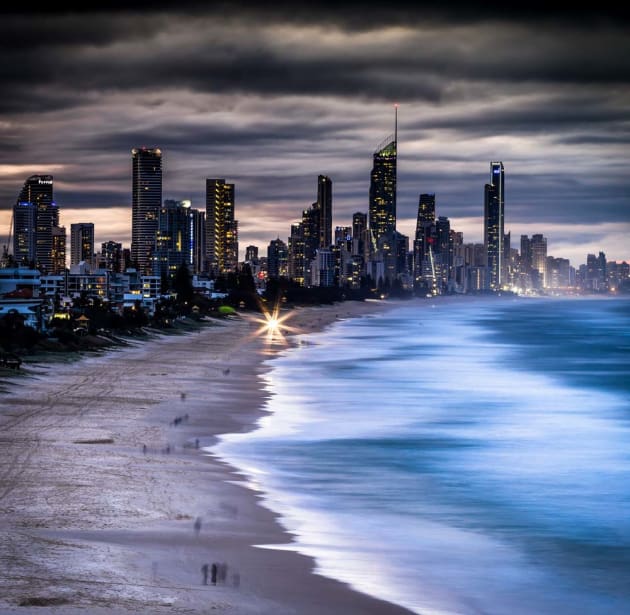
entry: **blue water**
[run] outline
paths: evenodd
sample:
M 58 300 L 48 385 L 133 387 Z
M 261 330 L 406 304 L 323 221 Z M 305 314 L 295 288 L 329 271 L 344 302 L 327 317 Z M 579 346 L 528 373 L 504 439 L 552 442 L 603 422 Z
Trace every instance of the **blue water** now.
M 540 615 L 630 614 L 630 299 L 438 299 L 406 304 L 386 313 L 338 322 L 323 333 L 297 336 L 296 345 L 270 361 L 268 411 L 255 432 L 226 436 L 214 451 L 245 471 L 296 540 L 287 547 L 316 557 L 318 572 L 347 582 L 361 591 L 402 605 L 417 613 Z

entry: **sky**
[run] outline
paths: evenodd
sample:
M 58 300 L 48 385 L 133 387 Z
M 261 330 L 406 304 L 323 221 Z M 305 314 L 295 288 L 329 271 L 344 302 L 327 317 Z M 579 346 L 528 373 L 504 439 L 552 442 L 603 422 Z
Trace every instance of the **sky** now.
M 436 215 L 446 216 L 468 244 L 483 242 L 483 190 L 490 177 L 490 161 L 502 161 L 505 168 L 505 231 L 511 233 L 513 247 L 520 248 L 520 235 L 544 234 L 550 255 L 569 259 L 574 267 L 586 262 L 586 254 L 604 252 L 608 260 L 630 260 L 630 14 L 628 9 L 598 3 L 568 11 L 549 3 L 510 3 L 510 7 L 460 2 L 381 3 L 312 1 L 308 3 L 176 2 L 154 1 L 146 10 L 143 3 L 107 2 L 107 8 L 64 9 L 64 2 L 54 3 L 54 10 L 0 9 L 0 241 L 8 242 L 12 207 L 27 176 L 51 173 L 62 226 L 69 232 L 71 223 L 94 222 L 96 247 L 109 239 L 131 245 L 131 148 L 156 146 L 163 150 L 163 198 L 192 201 L 193 208 L 205 208 L 205 178 L 222 178 L 235 185 L 235 216 L 239 224 L 240 259 L 248 245 L 256 245 L 263 257 L 271 239 L 287 240 L 291 227 L 315 200 L 319 173 L 333 180 L 333 226 L 350 226 L 353 212 L 366 212 L 373 151 L 394 132 L 394 105 L 398 104 L 398 174 L 397 229 L 413 239 L 420 193 L 436 193 Z

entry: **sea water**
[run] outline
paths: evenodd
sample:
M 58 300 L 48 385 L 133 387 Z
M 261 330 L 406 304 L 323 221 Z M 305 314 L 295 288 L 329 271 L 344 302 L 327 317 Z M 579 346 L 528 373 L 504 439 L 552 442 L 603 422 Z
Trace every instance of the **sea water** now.
M 406 304 L 384 313 L 339 322 L 323 332 L 297 336 L 294 346 L 270 361 L 266 381 L 269 412 L 253 432 L 225 436 L 214 451 L 242 469 L 295 538 L 289 548 L 314 556 L 319 573 L 344 581 L 364 592 L 424 614 L 529 614 L 613 615 L 630 613 L 630 299 L 617 298 L 453 300 L 439 298 Z

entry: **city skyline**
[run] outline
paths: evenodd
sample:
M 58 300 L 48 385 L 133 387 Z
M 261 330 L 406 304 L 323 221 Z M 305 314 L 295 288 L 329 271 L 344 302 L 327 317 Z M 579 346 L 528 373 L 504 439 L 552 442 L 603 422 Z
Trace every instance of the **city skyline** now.
M 286 239 L 302 211 L 317 199 L 317 176 L 329 176 L 333 184 L 332 226 L 350 226 L 354 212 L 367 213 L 372 155 L 394 129 L 394 103 L 398 103 L 397 230 L 413 238 L 419 194 L 435 193 L 437 214 L 448 217 L 454 230 L 463 232 L 465 242 L 483 242 L 484 189 L 489 161 L 502 160 L 506 170 L 504 230 L 516 237 L 541 233 L 549 239 L 548 254 L 569 259 L 574 267 L 586 262 L 586 254 L 604 251 L 609 260 L 629 260 L 630 180 L 627 175 L 630 106 L 628 25 L 625 15 L 602 11 L 545 12 L 545 18 L 513 9 L 497 19 L 492 12 L 455 6 L 451 14 L 430 5 L 407 11 L 397 7 L 361 12 L 314 3 L 311 8 L 281 5 L 258 9 L 234 2 L 210 16 L 197 4 L 184 2 L 177 10 L 158 4 L 152 13 L 115 8 L 101 13 L 5 13 L 2 20 L 3 52 L 12 69 L 0 73 L 6 95 L 0 105 L 0 135 L 3 145 L 0 161 L 0 236 L 7 237 L 13 203 L 26 178 L 36 173 L 53 175 L 61 225 L 94 221 L 96 245 L 112 240 L 131 245 L 131 148 L 144 146 L 161 148 L 164 158 L 163 199 L 190 200 L 195 209 L 204 209 L 206 178 L 223 177 L 235 186 L 235 216 L 239 221 L 240 260 L 248 244 L 258 245 L 262 252 L 274 238 Z

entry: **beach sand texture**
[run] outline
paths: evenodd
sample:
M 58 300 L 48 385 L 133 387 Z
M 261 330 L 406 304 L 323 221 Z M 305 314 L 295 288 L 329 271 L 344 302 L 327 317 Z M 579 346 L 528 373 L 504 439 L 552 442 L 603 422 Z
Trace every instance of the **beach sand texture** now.
M 218 434 L 252 429 L 264 410 L 265 393 L 259 378 L 265 368 L 262 361 L 282 346 L 267 344 L 251 314 L 220 322 L 191 334 L 169 336 L 70 362 L 28 365 L 25 375 L 11 379 L 0 396 L 1 453 L 0 472 L 0 614 L 187 613 L 402 615 L 409 611 L 351 590 L 348 586 L 314 573 L 312 559 L 289 550 L 261 548 L 254 545 L 287 545 L 291 538 L 236 471 L 203 450 Z M 289 322 L 298 331 L 315 331 L 335 320 L 386 308 L 379 302 L 347 302 L 330 306 L 294 309 Z M 225 565 L 218 567 L 216 585 L 212 585 L 212 563 Z M 203 564 L 208 564 L 207 586 L 204 582 Z

